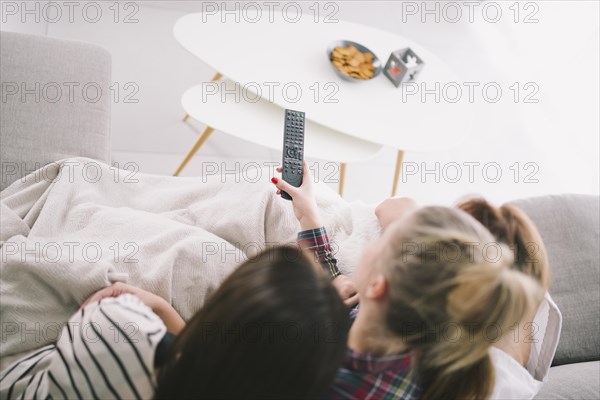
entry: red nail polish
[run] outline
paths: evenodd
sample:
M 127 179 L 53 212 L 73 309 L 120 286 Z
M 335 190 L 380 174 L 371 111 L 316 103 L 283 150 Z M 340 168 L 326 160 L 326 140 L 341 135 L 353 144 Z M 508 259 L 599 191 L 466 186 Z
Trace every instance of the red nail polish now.
M 278 179 L 275 177 L 274 177 L 271 179 L 272 183 L 276 184 L 278 183 Z

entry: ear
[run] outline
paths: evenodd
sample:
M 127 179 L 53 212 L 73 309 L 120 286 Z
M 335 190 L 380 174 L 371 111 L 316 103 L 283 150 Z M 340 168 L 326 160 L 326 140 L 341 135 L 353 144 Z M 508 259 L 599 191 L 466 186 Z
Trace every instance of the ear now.
M 372 299 L 379 299 L 386 295 L 388 290 L 388 283 L 384 276 L 380 273 L 376 273 L 370 280 L 365 293 L 366 297 Z

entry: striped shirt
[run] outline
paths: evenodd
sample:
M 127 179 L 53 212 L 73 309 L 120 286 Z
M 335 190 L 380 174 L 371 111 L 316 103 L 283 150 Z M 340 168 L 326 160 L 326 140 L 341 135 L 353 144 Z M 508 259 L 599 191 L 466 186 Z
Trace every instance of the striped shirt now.
M 18 398 L 35 399 L 79 398 L 92 399 L 127 398 L 145 399 L 153 397 L 155 390 L 154 361 L 156 348 L 166 333 L 166 328 L 158 316 L 135 296 L 126 294 L 116 298 L 107 298 L 89 305 L 75 314 L 63 328 L 57 343 L 43 348 L 7 367 L 0 375 L 0 398 L 9 400 Z

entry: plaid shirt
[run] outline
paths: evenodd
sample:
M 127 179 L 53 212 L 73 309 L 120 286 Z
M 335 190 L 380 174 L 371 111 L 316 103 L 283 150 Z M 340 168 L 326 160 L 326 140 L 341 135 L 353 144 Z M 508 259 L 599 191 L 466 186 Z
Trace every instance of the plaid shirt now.
M 380 357 L 369 354 L 361 354 L 349 349 L 346 362 L 338 372 L 334 381 L 325 394 L 324 399 L 397 400 L 417 400 L 421 392 L 415 382 L 414 371 L 414 352 L 405 352 L 397 355 Z
M 329 239 L 326 232 L 325 227 L 312 229 L 299 232 L 297 240 L 298 244 L 301 248 L 313 251 L 322 267 L 330 274 L 332 279 L 342 274 L 337 267 L 337 261 L 331 251 Z
M 410 400 L 419 398 L 420 392 L 414 374 L 414 352 L 406 352 L 396 355 L 380 357 L 369 354 L 360 354 L 348 348 L 347 360 L 338 372 L 334 381 L 325 394 L 324 399 L 361 399 L 382 400 L 403 399 Z M 320 228 L 303 231 L 298 234 L 298 243 L 300 247 L 314 251 L 320 263 L 326 271 L 330 273 L 333 279 L 341 274 L 337 266 L 337 262 L 331 251 L 328 237 L 325 228 Z M 359 309 L 358 305 L 349 311 L 351 319 L 355 318 Z

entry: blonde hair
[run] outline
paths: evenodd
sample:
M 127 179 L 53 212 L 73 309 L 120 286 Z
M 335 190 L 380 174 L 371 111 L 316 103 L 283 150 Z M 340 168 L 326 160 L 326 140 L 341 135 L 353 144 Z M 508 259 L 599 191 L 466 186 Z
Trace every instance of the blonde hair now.
M 483 198 L 474 198 L 461 202 L 458 207 L 472 216 L 488 229 L 497 240 L 508 245 L 515 252 L 515 260 L 513 267 L 537 280 L 544 289 L 548 290 L 550 279 L 550 268 L 546 249 L 539 233 L 534 224 L 522 210 L 514 206 L 506 204 L 498 208 L 492 205 Z
M 533 311 L 542 297 L 542 291 L 535 281 L 523 274 L 510 268 L 513 261 L 512 252 L 504 245 L 496 243 L 492 235 L 472 217 L 460 210 L 441 207 L 425 207 L 413 213 L 407 223 L 392 227 L 389 240 L 380 259 L 382 269 L 389 283 L 389 309 L 387 317 L 388 330 L 401 337 L 408 346 L 416 351 L 418 378 L 423 391 L 421 398 L 425 400 L 444 398 L 477 399 L 490 396 L 494 381 L 493 368 L 489 354 L 490 347 L 509 331 L 509 326 L 521 321 Z

